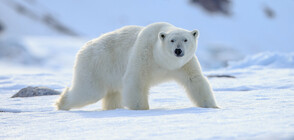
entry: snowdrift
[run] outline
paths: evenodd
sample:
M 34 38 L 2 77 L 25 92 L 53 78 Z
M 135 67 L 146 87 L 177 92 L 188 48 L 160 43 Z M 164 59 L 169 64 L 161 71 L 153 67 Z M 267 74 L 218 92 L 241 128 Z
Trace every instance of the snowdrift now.
M 294 68 L 294 53 L 282 53 L 266 52 L 262 52 L 264 53 L 259 53 L 255 55 L 251 56 L 247 56 L 247 57 L 240 61 L 234 62 L 230 62 L 229 64 L 229 68 L 234 69 L 239 68 L 254 67 L 258 67 L 277 68 Z

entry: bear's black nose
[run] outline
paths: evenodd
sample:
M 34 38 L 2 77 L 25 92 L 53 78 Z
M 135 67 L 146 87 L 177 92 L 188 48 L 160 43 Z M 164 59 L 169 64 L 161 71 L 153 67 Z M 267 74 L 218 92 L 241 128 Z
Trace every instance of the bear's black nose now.
M 183 55 L 182 50 L 180 49 L 175 49 L 175 51 L 174 52 L 177 57 L 182 57 Z

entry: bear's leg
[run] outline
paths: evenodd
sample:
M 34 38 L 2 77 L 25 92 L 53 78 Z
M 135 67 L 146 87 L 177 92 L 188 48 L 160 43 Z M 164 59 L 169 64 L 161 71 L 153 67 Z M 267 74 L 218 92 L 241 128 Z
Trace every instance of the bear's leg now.
M 197 106 L 207 108 L 218 108 L 214 97 L 212 89 L 206 77 L 202 74 L 200 66 L 198 61 L 197 60 L 195 56 L 192 60 L 185 65 L 184 65 L 182 69 L 178 71 L 179 72 L 174 75 L 176 76 L 176 80 L 185 87 L 187 93 L 191 101 Z
M 122 95 L 123 97 L 123 105 L 132 110 L 147 110 L 149 109 L 148 98 L 148 88 L 144 87 L 142 83 L 138 81 L 141 81 L 139 80 L 135 80 L 134 78 L 130 77 L 128 77 L 128 80 L 125 80 L 124 83 Z
M 103 98 L 106 92 L 103 88 L 93 87 L 90 86 L 85 84 L 81 84 L 81 85 L 72 89 L 67 88 L 67 89 L 64 90 L 56 104 L 58 110 L 69 110 L 75 108 L 79 108 L 84 106 L 90 104 L 94 103 Z M 84 87 L 80 87 L 83 85 L 84 85 Z
M 218 108 L 216 104 L 212 90 L 209 84 L 207 79 L 203 76 L 201 76 L 194 79 L 192 78 L 186 82 L 186 90 L 189 97 L 194 104 L 200 107 L 209 108 Z
M 105 110 L 111 110 L 119 108 L 122 108 L 121 103 L 121 96 L 120 92 L 116 91 L 109 91 L 103 99 L 102 102 L 102 109 Z

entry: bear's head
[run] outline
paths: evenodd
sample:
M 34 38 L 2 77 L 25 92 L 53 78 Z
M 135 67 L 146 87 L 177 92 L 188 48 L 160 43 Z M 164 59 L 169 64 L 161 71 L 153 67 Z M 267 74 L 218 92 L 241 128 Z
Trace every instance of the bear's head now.
M 185 64 L 190 60 L 191 60 L 194 55 L 197 48 L 197 41 L 199 33 L 197 30 L 189 31 L 180 29 L 176 29 L 168 32 L 160 32 L 158 35 L 158 42 L 156 51 L 157 51 L 155 55 L 157 55 L 156 61 L 159 62 L 164 67 L 171 70 L 176 69 L 181 67 Z

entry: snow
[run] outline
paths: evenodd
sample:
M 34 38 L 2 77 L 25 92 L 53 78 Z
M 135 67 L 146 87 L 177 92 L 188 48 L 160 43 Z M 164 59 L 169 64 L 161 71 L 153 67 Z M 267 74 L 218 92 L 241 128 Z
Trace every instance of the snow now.
M 58 1 L 34 1 L 6 0 L 0 3 L 0 22 L 4 24 L 4 32 L 0 32 L 0 139 L 284 139 L 289 140 L 294 138 L 294 52 L 292 39 L 294 30 L 293 1 L 288 0 L 281 2 L 270 0 L 242 1 L 233 1 L 232 17 L 224 17 L 217 15 L 208 15 L 199 8 L 189 5 L 188 1 L 173 1 L 163 0 L 137 1 L 133 0 L 121 1 L 72 1 L 68 0 Z M 24 98 L 10 98 L 20 90 L 28 86 L 47 87 L 59 91 L 70 85 L 72 78 L 72 70 L 76 53 L 87 41 L 104 33 L 130 24 L 143 26 L 158 21 L 165 21 L 186 29 L 192 30 L 196 28 L 200 30 L 199 46 L 196 54 L 199 58 L 204 70 L 205 75 L 230 75 L 236 78 L 208 78 L 215 92 L 216 100 L 221 109 L 210 109 L 194 107 L 186 95 L 182 87 L 173 82 L 165 83 L 152 88 L 150 92 L 150 110 L 140 111 L 121 109 L 106 111 L 101 111 L 101 102 L 70 111 L 57 111 L 53 105 L 59 96 L 43 96 Z M 45 25 L 22 16 L 5 6 L 10 1 L 22 3 L 40 17 L 49 14 L 68 27 L 81 34 L 79 37 L 65 36 Z M 268 6 L 274 10 L 276 16 L 270 19 L 265 16 L 262 9 Z M 34 2 L 31 6 L 28 2 Z
M 25 36 L 41 36 L 48 35 L 52 36 L 71 35 L 75 35 L 76 33 L 62 24 L 54 17 L 53 12 L 50 11 L 43 5 L 38 1 L 32 0 L 0 0 L 0 23 L 3 27 L 4 33 L 1 32 L 0 37 L 2 39 L 18 39 Z
M 56 111 L 54 103 L 58 96 L 45 96 L 26 98 L 9 98 L 22 88 L 29 86 L 49 87 L 58 91 L 69 85 L 72 78 L 72 69 L 74 57 L 80 46 L 88 39 L 43 37 L 27 37 L 22 40 L 30 53 L 36 57 L 40 57 L 45 62 L 40 66 L 30 66 L 11 64 L 1 61 L 0 86 L 0 138 L 7 139 L 85 139 L 166 139 L 256 139 L 293 139 L 294 127 L 294 102 L 294 86 L 293 53 L 282 53 L 266 52 L 251 56 L 247 56 L 245 59 L 231 63 L 229 67 L 216 70 L 205 71 L 205 75 L 231 75 L 237 78 L 210 78 L 209 80 L 215 92 L 216 99 L 221 109 L 208 109 L 193 107 L 182 88 L 173 82 L 162 84 L 151 89 L 150 94 L 150 110 L 144 111 L 136 111 L 121 109 L 106 111 L 101 111 L 101 102 L 71 111 Z
M 294 73 L 293 69 L 275 69 L 261 68 L 259 69 L 242 69 L 210 71 L 205 74 L 213 74 L 228 73 L 237 77 L 235 78 L 213 78 L 209 79 L 215 92 L 216 100 L 222 109 L 209 109 L 193 107 L 193 106 L 185 95 L 184 90 L 173 82 L 162 84 L 151 89 L 150 96 L 150 105 L 151 109 L 146 111 L 133 111 L 124 109 L 120 109 L 108 111 L 102 111 L 100 102 L 83 108 L 71 111 L 57 111 L 53 105 L 58 96 L 44 96 L 28 98 L 10 98 L 10 96 L 21 88 L 31 85 L 47 86 L 57 90 L 62 90 L 63 86 L 71 80 L 71 74 L 42 73 L 26 74 L 0 75 L 0 81 L 1 85 L 0 90 L 1 109 L 0 118 L 0 138 L 37 139 L 61 139 L 65 138 L 70 139 L 163 139 L 252 139 L 289 139 L 294 138 L 294 124 L 293 120 L 294 114 L 293 92 L 294 88 Z
M 230 64 L 230 68 L 243 68 L 257 66 L 263 66 L 273 68 L 294 68 L 294 53 L 280 53 L 266 52 L 262 52 L 264 53 L 259 53 L 255 55 L 246 57 L 246 58 L 241 61 L 235 62 L 231 62 Z

